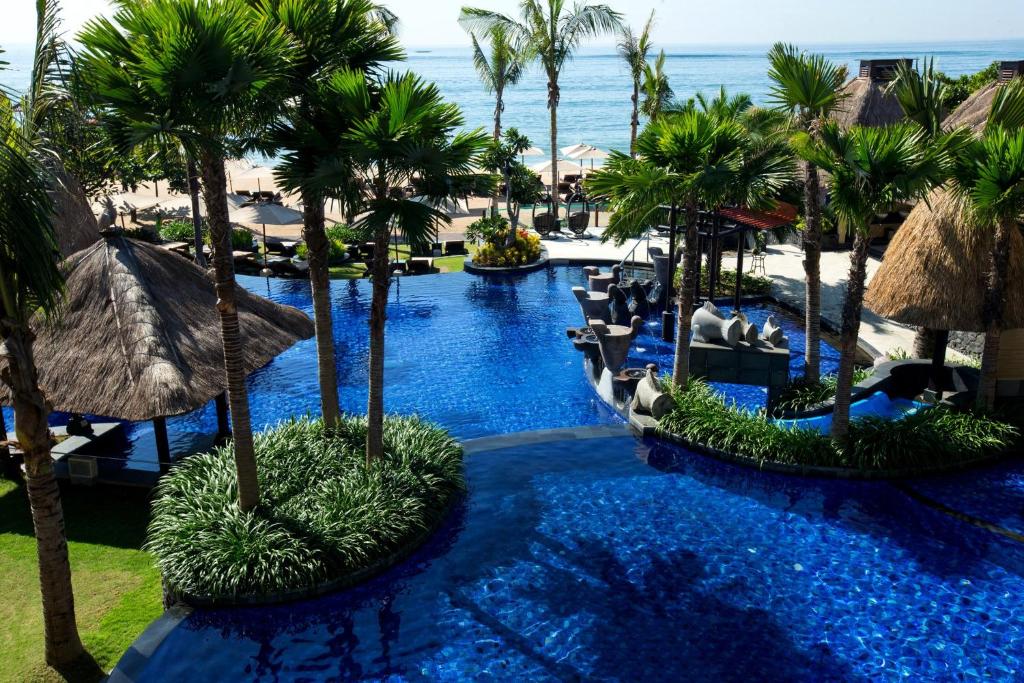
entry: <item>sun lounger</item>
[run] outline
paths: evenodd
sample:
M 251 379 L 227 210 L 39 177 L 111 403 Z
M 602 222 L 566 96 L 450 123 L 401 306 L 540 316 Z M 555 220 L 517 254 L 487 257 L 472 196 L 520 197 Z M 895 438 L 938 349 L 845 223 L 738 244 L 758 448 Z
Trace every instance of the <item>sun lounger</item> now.
M 432 272 L 434 267 L 433 262 L 433 258 L 429 257 L 414 257 L 408 260 L 408 273 L 411 275 L 417 275 L 428 274 Z

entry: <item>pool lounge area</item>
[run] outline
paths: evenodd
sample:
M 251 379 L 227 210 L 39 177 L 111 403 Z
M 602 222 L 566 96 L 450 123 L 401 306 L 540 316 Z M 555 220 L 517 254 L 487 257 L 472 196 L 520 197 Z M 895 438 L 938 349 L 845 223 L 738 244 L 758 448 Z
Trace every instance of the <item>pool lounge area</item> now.
M 526 275 L 426 277 L 396 281 L 389 313 L 386 405 L 389 411 L 419 413 L 442 424 L 466 444 L 467 493 L 438 532 L 411 557 L 363 585 L 320 598 L 272 606 L 173 611 L 159 621 L 126 654 L 110 680 L 459 680 L 486 677 L 502 680 L 633 680 L 644 677 L 695 680 L 1011 679 L 1022 674 L 1024 615 L 1015 598 L 1024 588 L 1024 543 L 948 514 L 944 505 L 1018 530 L 1021 463 L 1013 461 L 967 473 L 898 483 L 838 481 L 788 477 L 722 463 L 675 446 L 630 436 L 621 417 L 598 397 L 564 331 L 581 317 L 569 289 L 584 277 L 577 267 L 554 267 Z M 304 341 L 250 378 L 254 424 L 273 425 L 279 415 L 316 411 L 315 348 Z M 333 287 L 343 407 L 357 412 L 364 401 L 366 282 Z M 243 284 L 276 300 L 309 311 L 308 283 L 245 278 Z M 649 324 L 635 342 L 629 362 L 670 364 L 671 348 Z M 213 408 L 169 422 L 174 444 L 185 444 L 214 425 Z M 756 388 L 721 385 L 728 396 L 753 409 L 764 403 L 764 392 Z M 800 323 L 782 317 L 793 348 L 794 377 L 802 360 Z M 146 429 L 132 427 L 133 457 L 146 458 Z M 747 310 L 753 320 L 778 312 L 760 303 Z M 835 367 L 835 350 L 823 347 L 825 371 Z

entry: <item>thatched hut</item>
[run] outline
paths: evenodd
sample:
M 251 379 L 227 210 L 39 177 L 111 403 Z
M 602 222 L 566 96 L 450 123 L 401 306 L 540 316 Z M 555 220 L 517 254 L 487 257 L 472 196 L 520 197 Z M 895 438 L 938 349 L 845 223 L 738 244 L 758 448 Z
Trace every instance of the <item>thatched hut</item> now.
M 184 257 L 154 245 L 129 239 L 116 230 L 107 232 L 97 243 L 67 259 L 67 293 L 64 308 L 56 322 L 36 321 L 37 337 L 34 348 L 41 386 L 56 411 L 91 414 L 133 421 L 155 420 L 161 460 L 168 459 L 164 418 L 191 412 L 221 395 L 226 389 L 222 343 L 213 284 L 207 272 Z M 269 301 L 239 288 L 237 299 L 246 374 L 257 369 L 300 340 L 313 337 L 313 322 L 301 311 Z M 0 396 L 3 405 L 10 405 L 5 387 Z
M 861 60 L 859 74 L 843 86 L 841 100 L 832 115 L 844 129 L 855 125 L 868 126 L 880 126 L 901 121 L 904 117 L 904 112 L 895 96 L 886 91 L 900 64 L 911 65 L 912 59 L 877 59 L 873 60 Z
M 924 329 L 944 331 L 937 338 L 935 363 L 944 361 L 946 331 L 983 333 L 982 310 L 993 232 L 972 225 L 964 214 L 962 204 L 942 188 L 914 208 L 888 247 L 882 264 L 868 287 L 864 303 L 873 311 L 887 318 Z M 1002 70 L 1000 80 L 975 92 L 946 118 L 944 127 L 968 126 L 979 134 L 983 131 L 994 96 L 1000 84 L 1024 73 L 1024 62 L 1003 62 L 1016 68 Z M 1017 231 L 1011 237 L 1010 269 L 1006 313 L 1007 328 L 1024 328 L 1024 237 Z M 1001 345 L 999 374 L 1001 382 L 1017 384 L 1017 394 L 1024 376 L 1024 330 L 1008 329 Z
M 53 178 L 49 194 L 54 206 L 53 224 L 61 257 L 65 258 L 93 244 L 99 236 L 98 225 L 86 195 L 77 179 L 65 170 L 59 162 L 54 162 L 51 166 L 50 171 Z

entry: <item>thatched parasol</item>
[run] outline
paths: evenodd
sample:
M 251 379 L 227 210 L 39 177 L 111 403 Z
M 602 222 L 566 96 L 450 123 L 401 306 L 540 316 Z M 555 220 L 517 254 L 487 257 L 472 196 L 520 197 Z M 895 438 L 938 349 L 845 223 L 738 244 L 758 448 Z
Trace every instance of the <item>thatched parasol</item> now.
M 843 129 L 848 129 L 854 125 L 869 126 L 882 126 L 898 122 L 905 118 L 904 112 L 895 96 L 886 91 L 891 81 L 867 76 L 860 76 L 846 83 L 841 90 L 842 97 L 834 112 L 833 116 Z
M 123 237 L 117 230 L 67 260 L 67 297 L 57 322 L 36 321 L 35 359 L 40 372 L 40 384 L 56 411 L 99 415 L 132 421 L 158 420 L 158 440 L 165 417 L 189 413 L 221 395 L 226 389 L 223 349 L 213 284 L 206 272 L 186 258 L 163 248 Z M 313 323 L 304 313 L 257 296 L 239 287 L 237 295 L 245 373 L 258 369 L 298 341 L 313 337 Z M 0 402 L 9 406 L 9 393 L 0 387 Z
M 97 223 L 91 207 L 80 184 L 74 176 L 66 172 L 60 162 L 53 162 L 50 169 L 53 180 L 49 193 L 54 205 L 53 222 L 61 257 L 64 258 L 92 244 L 99 235 Z
M 974 92 L 951 113 L 942 124 L 946 130 L 952 130 L 958 127 L 965 126 L 979 133 L 984 129 L 994 98 L 999 86 L 998 82 L 994 82 Z
M 940 188 L 913 210 L 889 245 L 882 263 L 867 289 L 865 304 L 878 315 L 909 325 L 933 329 L 982 332 L 985 328 L 982 313 L 989 259 L 994 232 L 972 224 L 964 214 L 962 201 Z M 1018 231 L 1012 231 L 1006 319 L 1007 328 L 1024 327 L 1024 239 Z

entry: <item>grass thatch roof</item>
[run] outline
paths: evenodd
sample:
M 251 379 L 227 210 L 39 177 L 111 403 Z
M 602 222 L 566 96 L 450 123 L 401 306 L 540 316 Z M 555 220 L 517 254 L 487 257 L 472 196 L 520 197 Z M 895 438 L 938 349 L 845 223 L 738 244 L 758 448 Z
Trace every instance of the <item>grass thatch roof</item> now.
M 984 129 L 994 97 L 999 85 L 994 81 L 988 85 L 981 88 L 973 93 L 948 116 L 943 123 L 943 127 L 948 130 L 963 126 L 969 127 L 976 132 L 980 132 Z
M 887 249 L 883 262 L 868 287 L 864 303 L 877 314 L 905 324 L 936 329 L 984 332 L 982 313 L 985 288 L 994 231 L 973 225 L 964 214 L 962 202 L 943 189 L 933 191 L 928 201 L 919 203 L 898 231 Z M 1016 229 L 1012 234 L 1006 317 L 1006 328 L 1024 327 L 1024 238 Z
M 77 179 L 65 171 L 58 161 L 51 165 L 50 171 L 54 179 L 49 192 L 54 208 L 53 223 L 61 258 L 65 258 L 93 244 L 99 236 L 98 225 L 85 193 Z
M 842 98 L 833 113 L 833 117 L 846 130 L 854 125 L 873 126 L 880 126 L 898 122 L 904 118 L 904 113 L 896 97 L 886 92 L 889 82 L 865 77 L 857 77 L 846 83 L 841 90 Z
M 213 399 L 226 389 L 221 332 L 213 284 L 207 273 L 186 258 L 153 245 L 128 239 L 114 232 L 66 261 L 68 290 L 65 307 L 55 324 L 36 320 L 35 360 L 40 371 L 40 384 L 55 410 L 101 415 L 135 421 L 190 412 Z M 298 341 L 313 336 L 313 324 L 305 314 L 237 288 L 245 373 L 258 369 Z

